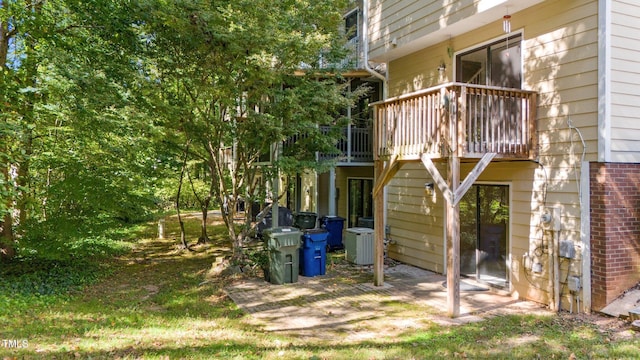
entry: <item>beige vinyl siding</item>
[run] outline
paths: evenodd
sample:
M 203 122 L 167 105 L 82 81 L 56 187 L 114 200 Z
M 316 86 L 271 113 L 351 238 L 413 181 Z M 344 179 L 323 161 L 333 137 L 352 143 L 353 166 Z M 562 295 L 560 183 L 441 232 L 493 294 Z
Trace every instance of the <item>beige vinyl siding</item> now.
M 400 261 L 441 273 L 445 271 L 444 256 L 445 251 L 444 230 L 444 209 L 445 203 L 441 193 L 437 189 L 435 197 L 425 194 L 424 183 L 431 181 L 426 170 L 419 162 L 404 165 L 388 186 L 388 222 L 393 242 L 389 247 L 389 256 Z M 511 215 L 509 252 L 512 258 L 512 272 L 513 286 L 512 290 L 520 294 L 525 294 L 530 291 L 528 282 L 519 282 L 514 280 L 525 278 L 520 263 L 524 253 L 533 253 L 535 248 L 543 243 L 541 238 L 529 242 L 530 238 L 540 237 L 541 230 L 537 227 L 540 209 L 538 202 L 531 200 L 536 198 L 541 202 L 544 197 L 544 178 L 536 164 L 528 162 L 500 162 L 491 164 L 478 180 L 479 183 L 496 184 L 506 184 L 510 186 L 511 202 Z M 461 173 L 464 178 L 471 169 L 473 164 L 462 164 Z M 529 297 L 546 303 L 546 294 L 536 293 L 535 297 L 529 293 Z M 546 283 L 546 272 L 536 277 L 538 281 Z M 446 176 L 445 164 L 439 164 L 440 171 Z M 541 258 L 540 262 L 546 262 L 546 258 Z M 509 173 L 508 180 L 504 175 Z
M 390 63 L 389 82 L 388 89 L 390 97 L 412 92 L 453 80 L 453 61 L 447 55 L 448 43 L 442 43 L 427 49 L 430 51 L 421 51 L 414 53 Z M 438 72 L 438 66 L 443 63 L 447 67 L 444 75 L 441 79 Z
M 538 164 L 528 162 L 496 162 L 491 164 L 479 178 L 478 183 L 509 185 L 511 197 L 510 240 L 509 247 L 512 287 L 512 291 L 523 297 L 547 303 L 546 292 L 535 290 L 530 281 L 535 282 L 538 287 L 545 287 L 548 281 L 546 269 L 548 269 L 546 256 L 541 256 L 536 260 L 543 264 L 544 271 L 540 274 L 531 274 L 527 277 L 522 267 L 522 258 L 525 253 L 532 254 L 549 241 L 548 237 L 543 238 L 541 229 L 538 225 L 542 202 L 545 197 L 545 188 L 548 203 L 556 202 L 557 198 L 575 196 L 574 183 L 570 181 L 560 184 L 545 183 L 545 178 Z M 444 272 L 444 200 L 438 190 L 435 198 L 426 194 L 424 190 L 424 182 L 431 181 L 422 165 L 418 163 L 411 163 L 403 166 L 388 187 L 388 223 L 390 227 L 393 244 L 389 246 L 389 256 L 397 260 L 437 272 Z M 579 208 L 575 206 L 563 209 L 562 221 L 567 224 L 568 229 L 563 231 L 563 238 L 579 240 Z M 472 168 L 472 164 L 463 164 L 461 170 L 462 177 L 466 176 Z M 439 170 L 446 176 L 442 163 Z
M 444 230 L 444 200 L 436 189 L 437 196 L 428 196 L 425 192 L 425 182 L 431 181 L 425 168 L 420 163 L 409 163 L 402 167 L 387 187 L 387 224 L 391 230 L 391 238 L 393 242 L 389 247 L 389 256 L 400 261 L 440 273 L 444 272 L 444 242 L 443 238 Z
M 377 7 L 371 10 L 372 20 L 369 25 L 372 30 L 370 33 L 370 50 L 373 58 L 386 50 L 389 46 L 391 39 L 405 37 L 407 42 L 428 34 L 441 28 L 441 21 L 448 22 L 446 19 L 450 16 L 454 16 L 464 10 L 472 11 L 474 9 L 468 5 L 461 9 L 457 10 L 449 10 L 450 7 L 444 6 L 442 1 L 436 0 L 426 1 L 415 0 L 413 1 L 382 1 L 377 3 Z M 454 11 L 454 14 L 446 15 L 449 11 Z M 383 19 L 384 23 L 379 22 Z
M 572 141 L 580 142 L 577 132 L 569 129 L 568 120 L 579 129 L 587 144 L 586 160 L 597 160 L 597 123 L 598 103 L 597 92 L 598 70 L 597 55 L 597 1 L 563 1 L 547 2 L 512 15 L 512 30 L 522 29 L 524 33 L 523 88 L 539 91 L 538 124 L 542 156 L 565 154 Z M 503 36 L 500 22 L 495 22 L 471 32 L 401 58 L 389 64 L 389 96 L 395 96 L 454 80 L 453 71 L 455 59 L 449 57 L 446 49 L 451 48 L 457 52 Z M 440 79 L 436 68 L 443 61 L 447 67 L 444 77 Z
M 610 118 L 611 124 L 611 162 L 640 162 L 640 68 L 637 63 L 640 58 L 640 40 L 638 36 L 640 32 L 640 2 L 628 0 L 612 1 L 611 16 L 611 112 Z
M 537 117 L 539 136 L 539 164 L 532 162 L 493 162 L 479 178 L 477 182 L 509 184 L 511 193 L 510 260 L 509 266 L 512 289 L 518 296 L 547 303 L 548 266 L 546 254 L 537 260 L 543 264 L 543 272 L 539 274 L 525 274 L 522 260 L 525 253 L 532 254 L 549 241 L 548 234 L 544 234 L 539 225 L 540 214 L 544 205 L 557 207 L 561 210 L 562 237 L 578 243 L 580 239 L 581 208 L 576 175 L 580 174 L 583 148 L 582 139 L 586 143 L 585 160 L 596 161 L 598 154 L 598 1 L 563 0 L 545 2 L 512 15 L 512 29 L 523 33 L 523 88 L 539 92 Z M 439 190 L 434 204 L 424 194 L 424 183 L 431 180 L 421 163 L 405 164 L 388 186 L 388 224 L 391 228 L 391 238 L 397 243 L 389 248 L 389 255 L 393 258 L 435 271 L 444 271 L 444 203 Z M 389 63 L 389 96 L 395 96 L 453 80 L 455 55 L 449 58 L 447 49 L 451 48 L 456 53 L 503 37 L 501 20 L 398 59 Z M 442 61 L 447 67 L 444 77 L 439 79 L 436 69 Z M 461 172 L 462 179 L 471 169 L 473 164 L 463 164 Z M 578 275 L 581 267 L 574 262 L 572 266 L 573 274 Z
M 555 160 L 549 157 L 561 156 L 556 161 L 567 162 L 580 160 L 566 158 L 568 154 L 582 153 L 581 145 L 576 147 L 575 142 L 581 143 L 577 132 L 569 129 L 570 122 L 579 130 L 587 143 L 586 160 L 597 160 L 597 128 L 598 94 L 597 90 L 598 72 L 597 54 L 598 46 L 598 32 L 597 1 L 563 1 L 549 3 L 524 11 L 520 16 L 529 19 L 535 19 L 537 14 L 554 14 L 543 21 L 530 21 L 525 26 L 525 47 L 524 75 L 526 87 L 539 92 L 538 123 L 541 161 L 546 164 Z M 570 152 L 573 142 L 574 151 Z

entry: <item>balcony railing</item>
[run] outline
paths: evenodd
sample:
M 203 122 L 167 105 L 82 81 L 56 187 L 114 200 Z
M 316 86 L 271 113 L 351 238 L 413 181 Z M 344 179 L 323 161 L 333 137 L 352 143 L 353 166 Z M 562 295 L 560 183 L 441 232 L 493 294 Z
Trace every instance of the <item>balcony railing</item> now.
M 373 143 L 372 128 L 363 128 L 352 126 L 342 128 L 342 138 L 336 142 L 337 153 L 318 153 L 317 155 L 319 160 L 326 160 L 337 159 L 338 164 L 351 163 L 369 163 L 373 162 Z M 304 135 L 298 135 L 285 141 L 283 145 L 286 153 L 287 147 L 291 147 L 295 143 L 307 137 Z M 329 127 L 324 125 L 321 129 L 328 133 Z
M 375 103 L 375 153 L 383 159 L 394 155 L 400 160 L 419 159 L 424 152 L 433 157 L 445 157 L 455 153 L 458 157 L 477 158 L 488 152 L 496 153 L 498 158 L 531 159 L 536 156 L 537 146 L 536 121 L 536 93 L 531 91 L 458 83 L 450 83 Z
M 369 163 L 373 161 L 373 143 L 372 128 L 361 128 L 352 126 L 343 128 L 343 138 L 339 140 L 336 146 L 340 153 L 341 154 L 319 154 L 320 160 L 325 160 L 337 158 L 339 163 Z

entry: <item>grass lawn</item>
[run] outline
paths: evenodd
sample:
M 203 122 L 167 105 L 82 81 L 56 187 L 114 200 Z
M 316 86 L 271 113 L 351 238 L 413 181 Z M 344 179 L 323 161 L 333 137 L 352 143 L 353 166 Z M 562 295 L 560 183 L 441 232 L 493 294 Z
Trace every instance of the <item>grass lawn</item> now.
M 6 359 L 20 358 L 75 359 L 174 359 L 191 358 L 214 359 L 417 359 L 448 358 L 516 358 L 541 359 L 640 358 L 640 337 L 623 323 L 607 327 L 595 324 L 596 316 L 540 316 L 524 315 L 497 317 L 465 325 L 445 326 L 426 320 L 417 322 L 423 325 L 391 336 L 383 334 L 374 339 L 344 343 L 338 333 L 334 338 L 301 336 L 262 331 L 249 323 L 248 318 L 223 292 L 223 287 L 235 279 L 208 276 L 216 258 L 228 254 L 230 244 L 225 238 L 223 225 L 212 225 L 210 233 L 213 241 L 190 252 L 178 249 L 177 222 L 171 217 L 167 222 L 167 240 L 155 239 L 155 224 L 139 228 L 127 247 L 116 256 L 84 259 L 79 258 L 70 263 L 44 263 L 40 268 L 35 260 L 23 269 L 17 263 L 0 270 L 0 357 Z M 398 303 L 387 304 L 414 319 L 420 319 L 425 309 L 413 309 Z M 194 218 L 187 221 L 189 237 L 193 243 L 199 234 L 199 220 Z

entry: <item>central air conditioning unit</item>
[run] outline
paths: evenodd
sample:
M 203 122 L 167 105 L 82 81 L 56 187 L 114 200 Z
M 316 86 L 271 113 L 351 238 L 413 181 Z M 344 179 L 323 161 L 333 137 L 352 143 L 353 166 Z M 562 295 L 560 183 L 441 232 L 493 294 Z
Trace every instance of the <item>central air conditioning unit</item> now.
M 371 265 L 374 261 L 374 230 L 370 228 L 357 227 L 347 229 L 344 240 L 345 253 L 345 257 L 348 261 L 358 265 Z

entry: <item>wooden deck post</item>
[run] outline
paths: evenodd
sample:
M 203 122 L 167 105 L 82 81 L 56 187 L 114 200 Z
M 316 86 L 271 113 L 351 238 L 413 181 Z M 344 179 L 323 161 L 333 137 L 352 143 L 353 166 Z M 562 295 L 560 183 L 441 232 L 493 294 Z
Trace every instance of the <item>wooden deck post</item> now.
M 453 318 L 458 317 L 460 313 L 460 213 L 459 200 L 456 195 L 458 189 L 460 185 L 460 154 L 463 153 L 461 143 L 465 137 L 463 123 L 466 118 L 465 114 L 466 100 L 455 97 L 460 103 L 453 102 L 449 114 L 449 123 L 451 138 L 451 150 L 448 161 L 448 185 L 450 190 L 453 195 L 447 202 L 447 214 L 446 218 L 447 224 L 447 237 L 446 241 L 447 255 L 447 284 L 448 306 L 448 315 Z M 461 92 L 466 99 L 466 87 L 462 87 Z
M 489 164 L 496 155 L 495 153 L 486 153 L 466 177 L 464 181 L 460 182 L 460 161 L 458 156 L 452 155 L 449 157 L 448 168 L 448 177 L 446 181 L 427 154 L 421 156 L 422 162 L 426 169 L 429 173 L 442 193 L 446 203 L 446 227 L 447 233 L 446 244 L 447 266 L 448 313 L 451 317 L 455 317 L 459 316 L 460 299 L 460 231 L 459 202 L 473 183 Z
M 387 181 L 383 175 L 384 170 L 384 161 L 379 157 L 380 137 L 383 132 L 383 128 L 384 124 L 381 123 L 378 108 L 374 113 L 374 142 L 373 146 L 374 152 L 374 189 L 373 193 L 374 201 L 374 262 L 373 273 L 374 277 L 373 282 L 374 286 L 382 286 L 384 283 L 384 201 L 384 187 Z M 388 165 L 391 165 L 391 160 Z
M 382 286 L 384 283 L 384 231 L 384 196 L 384 184 L 374 194 L 374 237 L 375 241 L 374 250 L 374 262 L 373 267 L 374 281 L 374 286 Z M 374 163 L 374 181 L 376 184 L 381 181 L 384 181 L 381 176 L 383 171 L 383 162 L 377 159 Z
M 451 317 L 458 317 L 460 313 L 460 210 L 459 203 L 450 198 L 447 202 L 447 212 L 446 216 L 447 226 L 447 237 L 446 241 L 447 255 L 447 284 L 448 306 L 448 315 Z M 455 194 L 457 188 L 460 181 L 460 161 L 458 156 L 454 155 L 449 157 L 448 181 L 451 192 Z
M 446 201 L 446 266 L 449 316 L 460 316 L 460 211 L 459 202 L 477 179 L 496 157 L 507 159 L 534 159 L 537 148 L 536 119 L 536 92 L 456 82 L 444 84 L 391 98 L 374 104 L 374 154 L 376 179 L 374 189 L 375 222 L 377 243 L 374 267 L 376 284 L 382 284 L 382 266 L 384 248 L 383 189 L 402 164 L 420 159 Z M 477 163 L 460 183 L 460 158 L 467 159 L 477 159 Z M 448 159 L 446 178 L 433 161 Z M 512 111 L 503 104 L 518 104 L 518 111 Z M 508 138 L 509 132 L 518 130 L 520 137 Z M 382 153 L 387 160 L 383 161 L 379 157 Z

